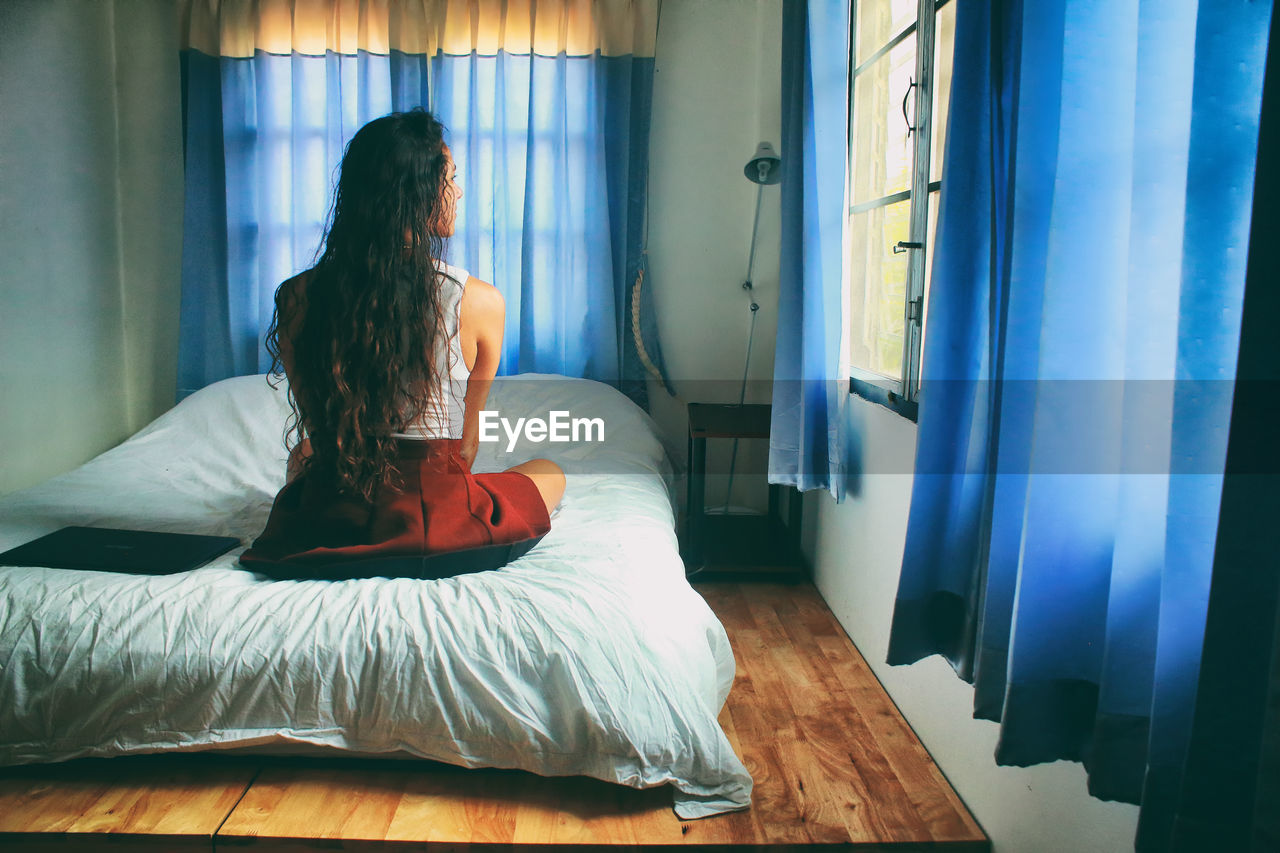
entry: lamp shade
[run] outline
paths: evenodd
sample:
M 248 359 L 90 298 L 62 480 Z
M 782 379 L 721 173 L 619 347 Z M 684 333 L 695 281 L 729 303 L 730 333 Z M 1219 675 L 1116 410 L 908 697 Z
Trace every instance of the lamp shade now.
M 775 184 L 781 182 L 781 159 L 769 142 L 761 142 L 758 146 L 755 153 L 744 168 L 744 173 L 749 180 L 758 184 Z

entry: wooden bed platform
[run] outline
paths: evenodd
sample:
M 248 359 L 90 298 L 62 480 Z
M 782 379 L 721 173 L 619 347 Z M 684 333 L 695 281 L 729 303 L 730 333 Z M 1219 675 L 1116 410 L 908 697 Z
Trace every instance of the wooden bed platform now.
M 0 769 L 0 850 L 235 850 L 483 851 L 624 846 L 777 851 L 842 848 L 863 851 L 990 851 L 990 843 L 901 716 L 812 585 L 706 583 L 696 586 L 727 627 L 737 657 L 738 676 L 720 721 L 756 781 L 751 810 L 685 823 L 673 814 L 669 789 L 638 791 L 586 778 L 547 779 L 516 771 L 466 770 L 418 761 L 255 757 L 212 753 L 83 760 L 56 765 Z

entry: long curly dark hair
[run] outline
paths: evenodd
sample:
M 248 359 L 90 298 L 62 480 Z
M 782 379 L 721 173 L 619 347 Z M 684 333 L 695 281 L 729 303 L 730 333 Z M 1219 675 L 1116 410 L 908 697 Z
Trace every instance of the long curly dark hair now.
M 282 375 L 280 327 L 282 305 L 287 311 L 292 352 L 289 398 L 293 413 L 285 440 L 288 447 L 309 438 L 312 452 L 304 463 L 309 474 L 330 478 L 341 491 L 371 502 L 379 485 L 395 477 L 392 434 L 420 417 L 430 393 L 442 380 L 433 353 L 444 331 L 441 308 L 439 259 L 443 257 L 445 225 L 453 222 L 455 197 L 446 192 L 450 178 L 442 125 L 429 113 L 419 108 L 374 119 L 359 130 L 347 145 L 319 259 L 306 282 L 300 305 L 283 285 L 276 293 L 276 310 L 266 339 L 274 376 Z

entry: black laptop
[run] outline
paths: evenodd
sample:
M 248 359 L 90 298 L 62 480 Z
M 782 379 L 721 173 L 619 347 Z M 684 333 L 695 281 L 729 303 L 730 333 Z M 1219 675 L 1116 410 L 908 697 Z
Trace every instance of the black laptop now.
M 155 575 L 183 572 L 197 567 L 241 544 L 237 538 L 232 537 L 70 526 L 0 554 L 0 565 L 31 566 Z

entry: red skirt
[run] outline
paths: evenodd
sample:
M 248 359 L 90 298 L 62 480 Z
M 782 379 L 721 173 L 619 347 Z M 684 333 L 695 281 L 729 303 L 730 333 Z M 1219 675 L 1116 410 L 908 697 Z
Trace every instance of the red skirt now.
M 460 453 L 460 439 L 398 440 L 396 458 L 398 483 L 380 486 L 371 505 L 345 494 L 304 473 L 287 484 L 275 499 L 265 530 L 239 559 L 247 568 L 281 579 L 342 579 L 373 576 L 435 578 L 500 567 L 531 549 L 550 529 L 549 515 L 538 489 L 528 476 L 515 472 L 473 474 Z

